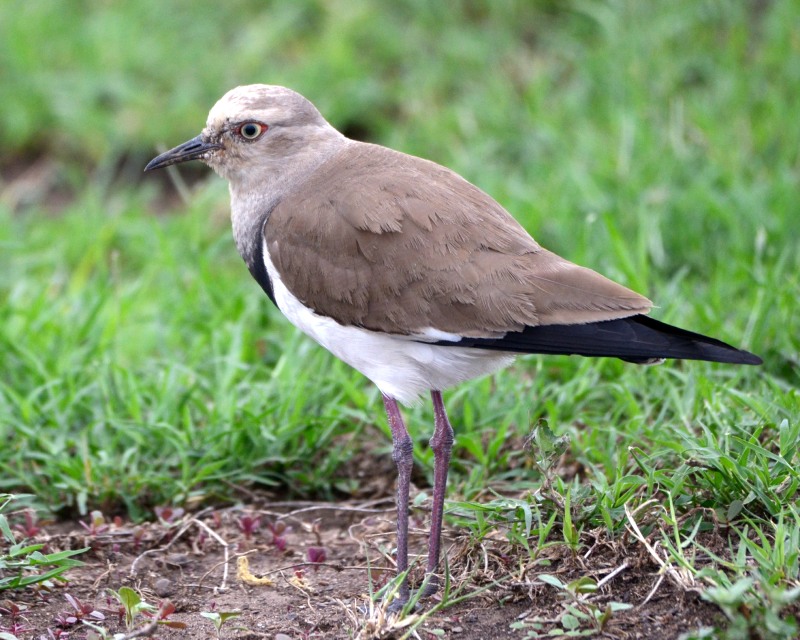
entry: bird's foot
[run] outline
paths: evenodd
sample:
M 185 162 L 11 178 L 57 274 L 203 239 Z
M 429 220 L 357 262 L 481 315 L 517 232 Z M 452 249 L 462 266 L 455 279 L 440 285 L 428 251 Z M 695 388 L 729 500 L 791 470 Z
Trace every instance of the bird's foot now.
M 409 613 L 420 610 L 422 601 L 427 599 L 436 594 L 439 589 L 439 584 L 438 577 L 432 574 L 428 574 L 419 589 L 411 594 L 406 588 L 405 593 L 398 593 L 394 599 L 387 605 L 387 612 L 391 614 L 399 614 L 403 612 Z
M 388 614 L 396 615 L 402 613 L 409 601 L 409 597 L 407 594 L 404 598 L 398 595 L 387 605 L 386 610 Z
M 439 577 L 433 574 L 428 574 L 421 587 L 417 592 L 418 600 L 428 599 L 437 593 L 439 589 Z

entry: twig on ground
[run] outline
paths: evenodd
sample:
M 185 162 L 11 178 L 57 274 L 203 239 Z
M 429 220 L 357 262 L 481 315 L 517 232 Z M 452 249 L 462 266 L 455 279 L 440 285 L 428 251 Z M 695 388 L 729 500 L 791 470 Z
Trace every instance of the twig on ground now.
M 645 599 L 640 603 L 639 607 L 644 607 L 649 601 L 657 591 L 659 587 L 663 581 L 664 577 L 664 573 L 659 573 L 656 581 L 653 587 L 650 591 Z
M 112 572 L 113 566 L 111 562 L 107 560 L 107 567 L 105 571 L 100 574 L 97 578 L 92 584 L 92 589 L 96 589 L 101 581 Z
M 690 574 L 682 575 L 680 571 L 676 569 L 659 555 L 656 548 L 649 542 L 641 532 L 633 514 L 641 510 L 641 506 L 633 513 L 626 503 L 625 511 L 629 524 L 629 530 L 638 541 L 643 544 L 648 553 L 660 568 L 661 572 L 666 574 L 673 582 L 676 586 L 684 590 L 689 590 L 693 585 L 694 581 Z
M 583 560 L 587 560 L 597 547 L 598 547 L 599 543 L 595 537 L 595 541 L 592 545 L 583 556 Z
M 224 591 L 227 587 L 229 551 L 229 544 L 220 536 L 203 522 L 194 517 L 191 521 L 203 529 L 223 547 L 224 554 L 223 569 L 223 577 L 219 589 L 220 591 Z
M 390 513 L 394 511 L 394 507 L 383 509 L 377 509 L 361 506 L 337 505 L 318 503 L 306 503 L 301 507 L 289 512 L 283 513 L 265 509 L 259 509 L 256 513 L 280 520 L 292 520 L 301 525 L 305 522 L 298 516 L 306 513 L 318 511 L 330 511 L 359 514 L 368 514 L 373 515 Z M 297 503 L 278 503 L 272 506 L 278 507 Z
M 623 571 L 628 568 L 629 564 L 627 560 L 624 560 L 620 566 L 616 568 L 599 581 L 597 583 L 597 587 L 598 589 L 607 583 Z
M 360 507 L 342 505 L 322 504 L 318 504 L 297 509 L 287 513 L 281 517 L 295 517 L 299 514 L 308 512 L 319 511 L 334 511 L 348 513 L 383 514 L 395 511 L 394 507 L 383 509 L 379 509 Z
M 325 503 L 310 501 L 285 501 L 283 502 L 262 503 L 261 508 L 270 509 L 278 508 L 295 509 L 320 506 L 329 506 L 329 503 Z M 395 498 L 387 497 L 381 498 L 361 503 L 355 503 L 361 508 L 368 508 L 374 505 L 388 502 L 392 502 Z M 347 508 L 347 504 L 343 505 L 339 505 L 339 507 L 343 506 Z

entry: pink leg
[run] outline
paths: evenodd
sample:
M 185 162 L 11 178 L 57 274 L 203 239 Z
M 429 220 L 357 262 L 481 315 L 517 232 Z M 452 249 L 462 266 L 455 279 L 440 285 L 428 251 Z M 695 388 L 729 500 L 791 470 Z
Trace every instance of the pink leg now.
M 393 446 L 392 457 L 396 464 L 398 471 L 398 477 L 396 501 L 397 509 L 397 553 L 396 560 L 398 575 L 408 570 L 408 547 L 409 499 L 410 478 L 413 464 L 413 442 L 405 426 L 399 408 L 395 399 L 383 394 L 383 399 L 393 440 Z M 397 597 L 393 602 L 391 609 L 396 610 L 400 609 L 409 600 L 409 587 L 405 579 L 399 589 Z
M 454 432 L 447 416 L 441 393 L 434 389 L 431 393 L 434 407 L 435 425 L 434 434 L 430 441 L 430 445 L 434 453 L 434 477 L 433 498 L 427 569 L 428 579 L 427 585 L 421 596 L 426 597 L 434 594 L 438 590 L 439 582 L 436 572 L 439 563 L 444 501 L 446 489 L 447 477 L 454 437 Z

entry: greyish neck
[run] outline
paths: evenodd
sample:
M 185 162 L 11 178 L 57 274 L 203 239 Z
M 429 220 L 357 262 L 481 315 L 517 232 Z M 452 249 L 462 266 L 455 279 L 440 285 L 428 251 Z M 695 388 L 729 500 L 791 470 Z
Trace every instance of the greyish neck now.
M 274 207 L 288 194 L 301 186 L 317 168 L 352 142 L 331 127 L 332 135 L 320 139 L 287 157 L 280 159 L 267 159 L 258 167 L 229 181 L 229 187 L 231 198 L 231 215 L 234 239 L 239 253 L 251 269 L 260 252 L 260 248 L 263 241 L 262 232 L 264 225 Z

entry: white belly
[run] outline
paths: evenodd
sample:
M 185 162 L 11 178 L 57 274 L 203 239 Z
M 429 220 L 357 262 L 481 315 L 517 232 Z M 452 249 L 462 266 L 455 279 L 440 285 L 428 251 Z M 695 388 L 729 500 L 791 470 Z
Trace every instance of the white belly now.
M 336 356 L 360 372 L 377 385 L 381 392 L 407 405 L 415 402 L 424 393 L 430 390 L 443 390 L 467 380 L 493 372 L 511 363 L 515 357 L 510 354 L 479 349 L 427 344 L 406 337 L 380 333 L 361 328 L 344 326 L 329 318 L 317 314 L 300 302 L 285 286 L 270 259 L 265 242 L 264 259 L 278 308 L 296 326 Z M 435 329 L 425 332 L 435 337 Z

